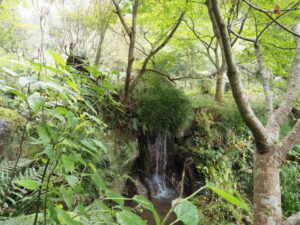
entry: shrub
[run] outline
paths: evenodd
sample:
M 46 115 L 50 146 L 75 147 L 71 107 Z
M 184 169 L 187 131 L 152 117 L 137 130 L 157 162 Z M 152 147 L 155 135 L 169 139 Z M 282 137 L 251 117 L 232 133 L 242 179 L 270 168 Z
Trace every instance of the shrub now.
M 185 127 L 191 119 L 193 114 L 191 102 L 189 100 L 181 90 L 177 89 L 168 81 L 162 77 L 152 75 L 148 74 L 150 75 L 144 77 L 134 95 L 134 100 L 136 104 L 135 109 L 137 118 L 143 131 L 148 131 L 152 133 L 173 133 L 179 128 Z

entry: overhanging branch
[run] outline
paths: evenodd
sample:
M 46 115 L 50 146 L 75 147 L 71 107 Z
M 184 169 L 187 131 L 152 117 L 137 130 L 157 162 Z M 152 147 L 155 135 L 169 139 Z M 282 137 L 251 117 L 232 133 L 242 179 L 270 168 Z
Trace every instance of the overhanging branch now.
M 292 34 L 297 37 L 300 37 L 300 34 L 293 31 L 288 28 L 282 24 L 280 22 L 270 15 L 268 10 L 266 10 L 262 9 L 248 1 L 249 0 L 242 0 L 252 8 L 258 11 L 263 13 L 275 23 L 284 30 Z
M 224 71 L 224 70 L 217 71 L 207 75 L 192 76 L 188 76 L 178 77 L 172 78 L 171 75 L 167 74 L 155 69 L 146 68 L 145 71 L 146 72 L 153 72 L 159 75 L 166 77 L 167 79 L 173 83 L 176 83 L 174 82 L 179 80 L 186 79 L 199 79 L 210 78 L 214 77 L 217 73 Z

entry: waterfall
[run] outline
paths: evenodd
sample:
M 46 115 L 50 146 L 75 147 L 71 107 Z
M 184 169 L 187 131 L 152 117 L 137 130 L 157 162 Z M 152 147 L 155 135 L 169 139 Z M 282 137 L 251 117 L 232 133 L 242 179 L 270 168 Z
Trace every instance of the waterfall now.
M 175 195 L 175 193 L 174 189 L 172 189 L 167 177 L 168 161 L 168 139 L 166 135 L 158 135 L 155 139 L 155 143 L 151 143 L 149 139 L 147 140 L 148 148 L 150 151 L 151 157 L 153 162 L 152 163 L 154 168 L 152 172 L 152 174 L 149 180 L 149 183 L 153 193 L 153 197 L 156 198 L 167 198 L 171 197 Z

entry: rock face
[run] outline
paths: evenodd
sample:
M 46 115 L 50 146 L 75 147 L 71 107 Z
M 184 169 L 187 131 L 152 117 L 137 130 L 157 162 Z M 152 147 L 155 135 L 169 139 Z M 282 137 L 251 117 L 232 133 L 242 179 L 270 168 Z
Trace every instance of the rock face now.
M 26 120 L 18 113 L 10 109 L 0 107 L 0 159 L 6 158 L 7 159 L 14 159 L 14 158 L 17 153 L 14 149 L 18 146 L 21 134 L 21 132 L 25 124 Z

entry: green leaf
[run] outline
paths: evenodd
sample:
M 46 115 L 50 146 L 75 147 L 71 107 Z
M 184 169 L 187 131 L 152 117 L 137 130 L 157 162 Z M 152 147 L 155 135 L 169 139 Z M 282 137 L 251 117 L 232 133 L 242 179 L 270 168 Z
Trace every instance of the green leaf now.
M 70 87 L 76 91 L 76 92 L 80 94 L 80 91 L 76 83 L 73 79 L 66 78 L 66 82 L 68 85 Z
M 222 198 L 229 202 L 229 203 L 233 204 L 242 208 L 248 208 L 248 205 L 237 198 L 231 194 L 223 190 L 213 186 L 209 184 L 206 186 L 217 194 Z
M 63 115 L 60 115 L 62 114 L 57 111 L 58 110 L 51 109 L 46 111 L 48 112 L 47 113 L 53 117 L 59 120 L 64 123 L 65 123 L 65 119 Z
M 65 202 L 69 209 L 70 208 L 72 207 L 72 200 L 73 190 L 72 192 L 71 188 L 66 188 L 63 186 L 62 185 L 59 189 L 63 199 L 64 199 Z
M 39 188 L 41 184 L 31 179 L 23 179 L 25 180 L 21 180 L 15 181 L 15 183 L 28 189 L 33 191 L 38 189 Z
M 72 172 L 74 168 L 74 161 L 70 159 L 70 157 L 66 155 L 62 155 L 61 158 L 62 164 L 64 168 L 67 172 Z
M 198 225 L 199 221 L 199 213 L 197 207 L 190 202 L 186 200 L 187 201 L 184 201 L 174 208 L 174 212 L 175 212 L 177 216 L 177 220 L 179 220 L 183 222 L 188 225 Z M 172 202 L 172 203 L 177 200 L 178 202 L 178 199 L 177 199 Z
M 21 98 L 21 99 L 26 100 L 27 97 L 22 93 L 15 89 L 11 87 L 7 87 L 7 90 L 12 93 L 16 95 Z
M 60 224 L 73 225 L 83 225 L 83 224 L 79 222 L 72 219 L 76 214 L 71 212 L 67 212 L 62 210 L 57 210 L 58 216 L 57 214 L 58 221 L 59 219 Z
M 97 146 L 101 148 L 101 150 L 102 150 L 106 153 L 107 153 L 107 149 L 101 141 L 97 140 L 94 139 L 93 141 Z
M 40 125 L 38 125 L 37 130 L 39 136 L 44 144 L 48 144 L 50 141 L 51 140 L 49 132 L 46 126 Z
M 104 122 L 102 121 L 98 118 L 87 113 L 85 114 L 88 115 L 89 118 L 95 121 L 98 125 L 102 127 L 105 126 Z
M 91 142 L 86 140 L 81 140 L 80 142 L 83 146 L 92 151 L 97 152 L 98 152 L 98 150 L 96 146 L 95 147 L 94 143 Z
M 121 211 L 123 212 L 118 212 L 116 215 L 118 223 L 122 225 L 146 225 L 146 222 L 143 220 L 137 215 L 129 211 Z
M 70 186 L 74 186 L 75 184 L 79 182 L 78 178 L 72 175 L 67 176 L 65 177 L 67 181 Z
M 150 210 L 153 214 L 156 224 L 159 225 L 161 222 L 160 218 L 154 206 L 147 198 L 143 196 L 136 195 L 133 197 L 133 201 L 134 200 L 140 204 L 143 208 Z
M 93 172 L 97 172 L 97 170 L 95 166 L 92 162 L 88 162 L 88 164 L 92 170 Z
M 66 63 L 62 56 L 58 53 L 54 51 L 50 50 L 47 51 L 51 54 L 53 58 L 60 66 L 65 67 Z
M 72 128 L 76 126 L 78 122 L 78 118 L 71 112 L 69 111 L 66 116 L 67 118 L 67 124 L 69 128 Z
M 106 185 L 104 181 L 101 176 L 97 173 L 93 173 L 95 174 L 92 174 L 91 179 L 92 177 L 93 182 L 97 185 L 100 190 L 104 190 L 106 189 Z
M 15 72 L 5 67 L 2 67 L 3 70 L 12 76 L 17 76 L 19 75 Z
M 109 198 L 124 198 L 123 196 L 116 192 L 110 190 L 106 190 L 106 196 Z M 122 199 L 112 199 L 112 201 L 113 201 L 120 205 L 124 205 L 124 200 Z
M 35 95 L 32 95 L 28 97 L 28 103 L 30 107 L 31 107 L 35 114 L 36 113 L 37 113 L 42 106 L 45 102 L 45 99 L 43 97 Z

